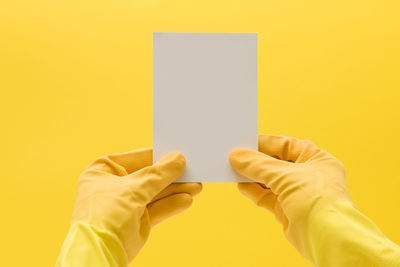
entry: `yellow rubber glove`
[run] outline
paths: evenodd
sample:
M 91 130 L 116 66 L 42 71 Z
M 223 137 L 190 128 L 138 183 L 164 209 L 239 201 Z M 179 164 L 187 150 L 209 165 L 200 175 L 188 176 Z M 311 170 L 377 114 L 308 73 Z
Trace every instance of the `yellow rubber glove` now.
M 200 192 L 202 187 L 200 183 L 184 183 L 170 184 L 181 175 L 185 168 L 185 159 L 181 153 L 171 153 L 152 166 L 152 149 L 142 149 L 120 154 L 115 154 L 102 157 L 93 162 L 81 175 L 79 179 L 78 192 L 70 229 L 59 256 L 56 266 L 97 266 L 126 266 L 137 254 L 147 239 L 151 228 L 159 222 L 188 208 L 192 202 L 192 197 Z
M 285 235 L 295 248 L 313 264 L 317 266 L 400 266 L 400 247 L 387 239 L 374 223 L 356 209 L 351 201 L 345 180 L 345 169 L 342 163 L 333 156 L 317 147 L 309 141 L 287 137 L 267 135 L 260 135 L 259 140 L 259 152 L 240 148 L 233 151 L 230 156 L 230 163 L 237 172 L 257 182 L 239 184 L 239 190 L 258 205 L 267 209 L 272 212 L 283 226 Z

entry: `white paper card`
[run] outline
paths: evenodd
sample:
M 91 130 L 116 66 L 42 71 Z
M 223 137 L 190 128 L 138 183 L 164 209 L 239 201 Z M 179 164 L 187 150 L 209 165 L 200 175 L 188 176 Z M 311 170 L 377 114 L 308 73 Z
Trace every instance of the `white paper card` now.
M 247 33 L 154 33 L 153 40 L 153 162 L 157 161 L 170 152 L 178 151 L 184 154 L 187 163 L 185 171 L 181 178 L 176 182 L 244 182 L 249 180 L 239 176 L 231 167 L 229 163 L 229 154 L 234 148 L 243 147 L 258 150 L 258 68 L 257 34 Z

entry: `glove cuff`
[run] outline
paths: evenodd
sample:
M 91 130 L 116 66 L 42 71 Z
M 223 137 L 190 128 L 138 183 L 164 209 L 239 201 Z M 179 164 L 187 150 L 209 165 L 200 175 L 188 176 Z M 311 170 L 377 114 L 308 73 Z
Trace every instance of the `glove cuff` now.
M 308 230 L 307 247 L 307 255 L 309 260 L 316 266 L 393 266 L 400 261 L 400 247 L 385 237 L 379 228 L 367 217 L 360 212 L 350 202 L 339 202 L 328 205 L 322 208 L 311 218 Z
M 79 221 L 72 225 L 64 242 L 55 267 L 75 266 L 73 267 L 86 266 L 112 266 L 119 267 L 128 265 L 127 255 L 120 241 L 116 235 L 98 227 L 85 222 Z

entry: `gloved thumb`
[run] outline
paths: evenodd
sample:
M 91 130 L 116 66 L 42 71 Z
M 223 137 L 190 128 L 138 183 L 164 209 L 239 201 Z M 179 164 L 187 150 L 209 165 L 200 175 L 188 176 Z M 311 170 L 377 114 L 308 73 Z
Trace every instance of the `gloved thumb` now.
M 153 198 L 181 175 L 185 169 L 186 161 L 183 155 L 179 152 L 175 152 L 167 155 L 152 165 L 141 169 L 135 172 L 128 175 L 127 177 L 132 181 L 133 185 L 140 184 L 141 188 L 141 194 L 144 199 L 146 203 L 150 203 Z
M 294 164 L 286 161 L 280 160 L 260 152 L 248 149 L 239 148 L 232 151 L 229 157 L 230 163 L 234 170 L 240 174 L 256 182 L 261 183 L 265 185 L 270 188 L 275 194 L 279 194 L 281 191 L 284 178 Z

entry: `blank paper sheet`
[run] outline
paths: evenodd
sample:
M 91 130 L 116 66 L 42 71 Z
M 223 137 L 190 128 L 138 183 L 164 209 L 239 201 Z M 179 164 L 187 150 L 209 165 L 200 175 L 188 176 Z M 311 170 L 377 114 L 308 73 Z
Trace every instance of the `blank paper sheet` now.
M 257 64 L 258 60 L 257 41 L 257 34 L 251 33 L 154 33 L 153 40 L 153 162 L 157 161 L 170 152 L 179 151 L 185 156 L 187 164 L 185 171 L 182 176 L 177 182 L 228 182 L 249 181 L 235 173 L 229 163 L 229 154 L 234 148 L 243 147 L 258 150 L 258 95 Z

